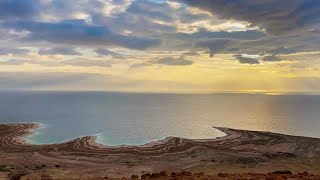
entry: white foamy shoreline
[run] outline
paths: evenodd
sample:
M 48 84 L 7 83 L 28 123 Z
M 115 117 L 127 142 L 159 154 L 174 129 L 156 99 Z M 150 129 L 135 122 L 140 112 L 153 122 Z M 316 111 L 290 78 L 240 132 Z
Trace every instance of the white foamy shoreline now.
M 37 127 L 30 130 L 30 134 L 22 137 L 22 139 L 25 143 L 35 145 L 49 145 L 63 143 L 71 141 L 76 139 L 91 136 L 89 137 L 94 137 L 94 140 L 96 144 L 107 147 L 117 147 L 144 146 L 148 146 L 151 144 L 156 144 L 160 142 L 162 142 L 173 137 L 178 137 L 178 138 L 194 140 L 199 141 L 213 140 L 214 139 L 222 138 L 228 135 L 228 134 L 215 127 L 211 127 L 215 132 L 216 135 L 211 137 L 211 136 L 207 138 L 194 138 L 179 136 L 174 136 L 170 135 L 155 139 L 148 139 L 141 143 L 136 143 L 138 144 L 132 143 L 133 144 L 128 143 L 114 144 L 106 142 L 103 138 L 104 138 L 103 132 L 95 134 L 87 135 L 82 135 L 74 138 L 66 139 L 61 141 L 57 141 L 49 143 L 40 143 L 33 139 L 36 135 L 37 136 L 43 132 L 39 132 L 46 128 L 50 127 L 50 125 L 48 124 L 36 122 L 23 122 L 15 123 L 9 122 L 11 123 L 3 123 L 6 124 L 33 124 L 37 125 Z

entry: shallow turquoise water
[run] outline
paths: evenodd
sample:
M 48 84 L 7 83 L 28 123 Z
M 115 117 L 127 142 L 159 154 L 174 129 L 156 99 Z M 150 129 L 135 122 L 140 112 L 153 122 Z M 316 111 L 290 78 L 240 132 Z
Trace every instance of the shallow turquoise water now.
M 60 142 L 87 135 L 98 135 L 97 142 L 110 145 L 133 144 L 143 144 L 170 136 L 174 136 L 197 139 L 215 138 L 224 134 L 212 127 L 214 126 L 277 132 L 289 134 L 320 137 L 320 96 L 312 95 L 269 95 L 247 94 L 227 94 L 193 95 L 155 94 L 98 93 L 94 92 L 0 92 L 0 123 L 21 122 L 37 122 L 42 124 L 42 128 L 35 130 L 35 133 L 26 139 L 32 143 L 41 144 Z

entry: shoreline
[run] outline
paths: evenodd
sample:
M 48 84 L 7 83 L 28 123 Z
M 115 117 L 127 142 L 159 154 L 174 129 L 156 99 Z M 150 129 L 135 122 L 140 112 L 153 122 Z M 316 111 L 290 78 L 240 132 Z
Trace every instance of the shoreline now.
M 174 136 L 170 136 L 159 139 L 147 141 L 146 143 L 140 144 L 125 144 L 113 145 L 105 144 L 97 140 L 102 135 L 98 135 L 101 133 L 90 135 L 82 135 L 78 137 L 72 138 L 65 140 L 57 142 L 49 143 L 33 143 L 32 140 L 28 139 L 29 136 L 29 139 L 32 135 L 36 135 L 38 133 L 37 130 L 42 129 L 47 127 L 45 124 L 36 122 L 30 122 L 32 123 L 25 122 L 21 122 L 23 123 L 0 123 L 0 125 L 6 124 L 7 125 L 20 125 L 29 124 L 34 126 L 30 128 L 29 133 L 25 134 L 24 136 L 20 137 L 22 141 L 26 144 L 35 145 L 57 145 L 71 141 L 72 141 L 79 138 L 90 137 L 94 140 L 97 146 L 106 147 L 145 147 L 161 143 L 166 140 L 172 138 L 176 138 L 187 139 L 197 141 L 204 141 L 222 138 L 229 135 L 227 133 L 220 129 L 220 127 L 211 127 L 214 129 L 218 131 L 221 136 L 214 137 L 205 139 L 194 139 L 179 137 Z
M 216 175 L 220 173 L 268 173 L 276 171 L 290 171 L 293 173 L 301 173 L 305 171 L 314 174 L 320 175 L 320 139 L 294 136 L 265 132 L 240 130 L 228 128 L 216 127 L 228 135 L 215 139 L 197 140 L 193 140 L 175 137 L 169 137 L 159 141 L 151 142 L 141 146 L 107 146 L 96 143 L 94 136 L 87 136 L 56 144 L 39 145 L 29 144 L 22 140 L 23 137 L 31 133 L 33 129 L 40 125 L 34 124 L 0 124 L 0 177 L 13 175 L 23 172 L 25 176 L 31 179 L 36 179 L 35 177 L 46 175 L 54 179 L 58 179 L 64 177 L 72 177 L 76 179 L 88 179 L 100 177 L 130 177 L 134 174 L 141 175 L 147 173 L 153 173 L 162 171 L 173 172 L 187 171 L 193 173 L 198 173 L 202 172 L 209 175 Z
M 306 138 L 318 140 L 320 141 L 320 138 L 314 137 L 301 136 L 285 134 L 278 133 L 265 131 L 258 131 L 248 130 L 236 129 L 225 127 L 211 127 L 217 130 L 225 135 L 214 138 L 202 139 L 191 139 L 179 137 L 171 136 L 166 137 L 162 139 L 152 140 L 146 143 L 139 145 L 121 144 L 123 145 L 110 145 L 97 142 L 98 135 L 85 135 L 59 142 L 54 143 L 42 144 L 35 144 L 26 140 L 26 138 L 33 134 L 37 133 L 36 130 L 47 127 L 43 123 L 33 122 L 31 123 L 23 122 L 21 123 L 0 123 L 0 126 L 7 125 L 9 126 L 22 127 L 17 130 L 20 130 L 24 133 L 22 133 L 13 137 L 14 141 L 20 143 L 21 145 L 32 146 L 53 146 L 57 145 L 58 146 L 64 144 L 82 139 L 85 139 L 90 142 L 90 144 L 100 148 L 139 148 L 150 147 L 164 144 L 169 141 L 173 139 L 187 140 L 197 142 L 207 142 L 226 141 L 229 139 L 241 138 L 240 134 L 234 132 L 237 131 L 244 131 L 260 133 L 265 133 L 277 135 L 281 135 L 290 137 L 299 138 Z
M 204 139 L 196 139 L 186 138 L 174 136 L 170 136 L 155 140 L 151 140 L 143 144 L 129 144 L 111 145 L 100 143 L 96 140 L 100 137 L 100 133 L 91 135 L 82 135 L 78 137 L 72 138 L 58 142 L 50 143 L 43 143 L 39 144 L 33 143 L 27 140 L 26 141 L 26 137 L 30 137 L 30 135 L 36 134 L 37 129 L 45 128 L 48 127 L 43 124 L 44 123 L 32 122 L 31 123 L 25 122 L 20 122 L 18 123 L 0 123 L 0 127 L 2 125 L 14 125 L 12 126 L 21 125 L 31 125 L 33 126 L 27 129 L 29 132 L 17 138 L 16 140 L 22 142 L 22 144 L 38 146 L 45 145 L 57 145 L 67 143 L 71 141 L 78 140 L 76 139 L 88 138 L 92 139 L 97 146 L 109 148 L 112 147 L 116 148 L 137 147 L 146 147 L 154 145 L 161 144 L 173 138 L 176 138 L 189 140 L 201 142 L 205 141 L 226 140 L 230 137 L 229 136 L 236 135 L 231 131 L 234 130 L 246 131 L 257 132 L 268 133 L 273 134 L 277 134 L 294 137 L 308 138 L 315 139 L 319 139 L 320 141 L 320 138 L 316 137 L 306 136 L 302 136 L 290 134 L 286 134 L 275 132 L 252 130 L 241 129 L 237 129 L 225 127 L 215 127 L 213 126 L 212 128 L 217 130 L 224 134 L 224 135 L 216 137 Z
M 48 127 L 45 124 L 37 122 L 33 122 L 31 123 L 12 123 L 15 124 L 30 124 L 35 125 L 31 128 L 29 129 L 30 133 L 29 133 L 24 136 L 20 138 L 27 144 L 34 145 L 38 145 L 37 144 L 33 142 L 28 138 L 32 138 L 31 137 L 38 134 L 39 133 L 38 130 Z
M 5 124 L 0 124 L 0 125 L 4 125 L 20 127 L 23 126 L 23 129 L 18 128 L 20 129 L 17 130 L 23 130 L 21 131 L 25 133 L 19 134 L 17 134 L 17 135 L 13 137 L 13 140 L 21 144 L 22 145 L 36 145 L 27 141 L 26 137 L 27 137 L 35 133 L 35 130 L 41 128 L 41 124 L 39 123 L 3 123 Z

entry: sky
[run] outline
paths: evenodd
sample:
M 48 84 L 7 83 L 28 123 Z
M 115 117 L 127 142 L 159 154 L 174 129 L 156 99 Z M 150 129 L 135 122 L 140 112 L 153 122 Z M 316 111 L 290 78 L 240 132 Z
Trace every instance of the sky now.
M 184 93 L 247 92 L 276 93 L 320 93 L 320 0 L 165 0 L 22 0 L 0 0 L 0 90 L 49 90 L 92 91 L 141 92 Z

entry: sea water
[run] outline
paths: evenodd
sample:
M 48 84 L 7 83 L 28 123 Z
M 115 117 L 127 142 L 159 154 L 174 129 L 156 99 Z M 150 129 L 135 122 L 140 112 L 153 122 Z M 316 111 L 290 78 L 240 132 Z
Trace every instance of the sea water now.
M 34 133 L 26 138 L 27 141 L 36 144 L 47 144 L 61 142 L 88 135 L 96 135 L 98 143 L 109 145 L 139 145 L 172 136 L 194 139 L 203 139 L 220 137 L 225 134 L 212 127 L 226 127 L 251 130 L 268 131 L 303 136 L 320 137 L 320 96 L 314 95 L 276 95 L 254 94 L 203 94 L 199 95 L 191 94 L 160 94 L 89 92 L 15 92 L 0 92 L 0 123 L 34 122 L 40 123 L 41 128 L 34 130 Z

